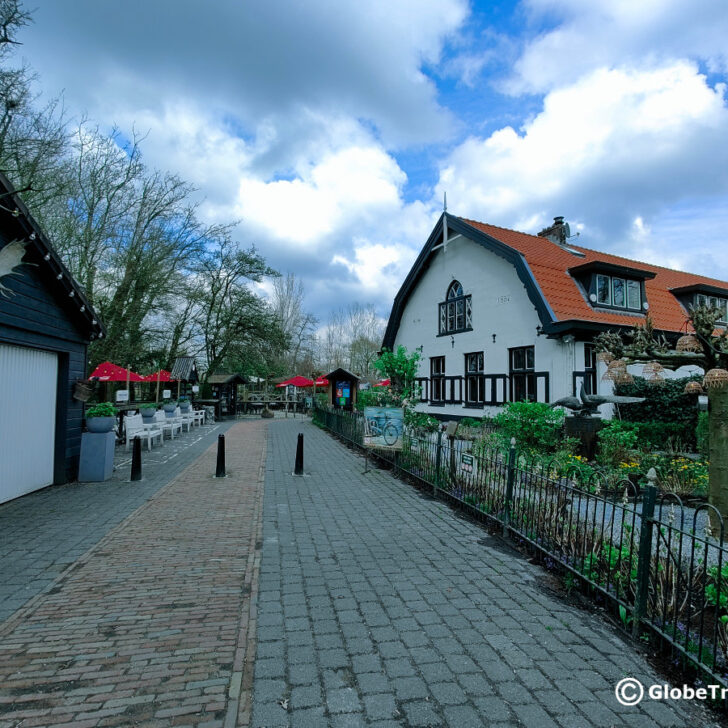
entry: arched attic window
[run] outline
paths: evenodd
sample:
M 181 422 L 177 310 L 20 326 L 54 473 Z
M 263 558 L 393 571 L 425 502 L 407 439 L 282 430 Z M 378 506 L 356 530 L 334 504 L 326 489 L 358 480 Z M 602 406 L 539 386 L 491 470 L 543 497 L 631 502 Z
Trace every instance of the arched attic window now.
M 463 287 L 459 281 L 453 280 L 447 289 L 445 301 L 439 304 L 439 335 L 447 335 L 472 330 L 472 304 L 470 295 L 464 295 Z
M 449 300 L 454 298 L 458 298 L 463 296 L 463 289 L 461 284 L 455 279 L 450 285 L 448 289 L 446 299 Z

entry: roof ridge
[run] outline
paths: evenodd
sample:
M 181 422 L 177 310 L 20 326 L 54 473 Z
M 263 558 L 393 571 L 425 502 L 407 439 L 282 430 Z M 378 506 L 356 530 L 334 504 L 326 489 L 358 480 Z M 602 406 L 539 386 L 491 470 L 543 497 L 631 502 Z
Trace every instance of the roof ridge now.
M 629 262 L 658 269 L 662 271 L 700 278 L 710 281 L 716 281 L 726 284 L 728 282 L 721 279 L 665 266 L 620 255 L 582 245 L 577 245 L 568 243 L 568 247 L 581 251 L 597 255 L 603 255 Z M 468 223 L 472 223 L 523 235 L 540 240 L 548 242 L 565 252 L 569 252 L 564 247 L 545 237 L 522 231 L 476 220 L 467 218 L 459 218 Z

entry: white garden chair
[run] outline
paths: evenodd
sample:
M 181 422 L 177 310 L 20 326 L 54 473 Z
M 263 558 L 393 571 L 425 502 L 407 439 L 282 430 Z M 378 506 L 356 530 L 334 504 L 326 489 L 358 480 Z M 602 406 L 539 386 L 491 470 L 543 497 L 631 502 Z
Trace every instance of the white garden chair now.
M 188 433 L 189 432 L 194 421 L 193 415 L 189 412 L 184 415 L 178 406 L 175 411 L 175 419 L 182 425 L 180 426 L 186 427 Z
M 132 440 L 137 436 L 147 441 L 148 448 L 151 452 L 152 446 L 152 441 L 157 438 L 162 445 L 163 434 L 162 430 L 153 424 L 149 425 L 145 425 L 140 414 L 126 416 L 124 421 L 126 442 L 126 450 L 128 451 Z
M 170 418 L 166 417 L 165 413 L 159 411 L 155 413 L 154 420 L 154 425 L 161 429 L 163 433 L 169 432 L 170 436 L 173 440 L 176 432 L 181 432 L 181 424 L 174 418 Z
M 201 427 L 205 422 L 205 417 L 206 413 L 205 409 L 201 409 L 197 410 L 192 410 L 192 415 L 194 419 L 194 424 Z

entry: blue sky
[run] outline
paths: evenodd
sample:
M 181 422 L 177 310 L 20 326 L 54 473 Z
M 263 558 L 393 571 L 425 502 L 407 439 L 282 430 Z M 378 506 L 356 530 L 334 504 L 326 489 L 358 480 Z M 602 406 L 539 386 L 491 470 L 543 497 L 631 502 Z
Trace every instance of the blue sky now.
M 38 90 L 50 98 L 62 92 L 68 112 L 131 135 L 133 127 L 147 134 L 142 150 L 149 165 L 177 172 L 199 189 L 202 214 L 211 221 L 242 220 L 236 233 L 243 244 L 255 243 L 275 268 L 296 273 L 304 282 L 309 307 L 324 320 L 329 310 L 349 302 L 374 303 L 383 316 L 440 213 L 445 190 L 450 213 L 536 233 L 556 215 L 565 215 L 585 246 L 727 279 L 728 179 L 728 18 L 724 0 L 525 0 L 518 2 L 468 2 L 464 0 L 327 0 L 247 2 L 221 0 L 204 8 L 190 0 L 106 2 L 37 0 L 33 25 L 23 32 L 21 53 L 39 75 Z

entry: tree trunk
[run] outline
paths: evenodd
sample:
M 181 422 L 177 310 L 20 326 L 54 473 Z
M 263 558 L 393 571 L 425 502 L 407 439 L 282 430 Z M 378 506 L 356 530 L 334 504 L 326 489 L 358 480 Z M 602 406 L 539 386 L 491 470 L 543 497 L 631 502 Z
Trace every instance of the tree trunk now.
M 709 475 L 709 501 L 721 514 L 728 527 L 728 385 L 710 389 L 709 394 L 710 405 L 709 418 L 709 454 L 710 458 Z M 720 525 L 717 519 L 711 511 L 711 524 L 714 535 L 718 538 L 720 531 Z

